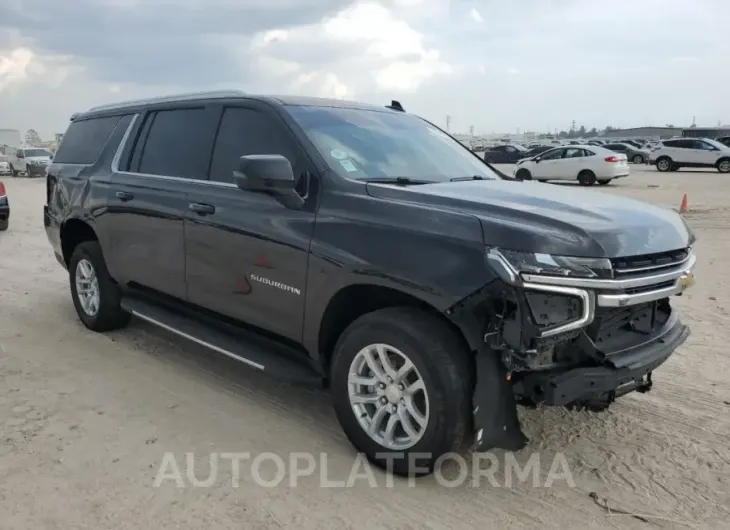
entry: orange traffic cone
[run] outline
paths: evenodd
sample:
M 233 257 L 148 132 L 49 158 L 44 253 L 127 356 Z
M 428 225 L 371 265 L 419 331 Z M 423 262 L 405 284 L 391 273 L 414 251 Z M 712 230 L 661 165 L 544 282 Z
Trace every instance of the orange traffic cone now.
M 679 211 L 679 213 L 684 213 L 688 211 L 688 198 L 686 192 L 683 196 L 680 206 Z

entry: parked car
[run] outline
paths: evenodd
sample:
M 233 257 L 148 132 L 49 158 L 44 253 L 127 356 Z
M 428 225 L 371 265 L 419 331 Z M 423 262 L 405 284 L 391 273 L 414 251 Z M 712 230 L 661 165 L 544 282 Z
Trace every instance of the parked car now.
M 615 196 L 504 179 L 446 132 L 392 103 L 388 108 L 313 98 L 258 96 L 237 92 L 211 92 L 100 106 L 74 116 L 47 174 L 44 224 L 54 256 L 68 272 L 70 294 L 79 319 L 90 330 L 100 332 L 125 327 L 132 315 L 273 376 L 328 386 L 336 414 L 350 442 L 372 461 L 399 474 L 421 475 L 432 471 L 442 455 L 473 441 L 478 452 L 497 447 L 518 451 L 528 442 L 520 427 L 515 403 L 607 407 L 617 396 L 652 388 L 652 374 L 690 334 L 668 299 L 693 283 L 694 236 L 680 215 L 665 209 Z M 595 149 L 583 157 L 624 156 Z M 596 164 L 596 177 L 614 178 L 621 172 L 603 174 L 603 164 Z M 565 160 L 579 170 L 582 160 Z
M 4 183 L 0 180 L 0 231 L 4 231 L 8 229 L 9 225 L 10 212 L 10 208 L 6 190 Z
M 676 171 L 683 167 L 700 168 L 715 168 L 722 173 L 730 173 L 730 148 L 715 140 L 704 138 L 678 138 L 659 142 L 650 153 L 649 163 L 656 165 L 658 171 L 664 172 L 671 171 Z
M 28 177 L 45 176 L 46 168 L 53 157 L 53 153 L 47 149 L 43 148 L 21 148 L 16 150 L 14 154 L 9 156 L 10 167 L 15 177 L 20 173 L 25 173 Z
M 520 161 L 513 171 L 514 176 L 520 180 L 537 180 L 541 182 L 552 180 L 561 180 L 576 181 L 585 186 L 591 186 L 597 182 L 603 185 L 610 183 L 613 179 L 626 177 L 630 174 L 626 155 L 619 154 L 602 147 L 583 145 L 557 148 L 543 153 L 532 158 Z
M 527 151 L 523 146 L 514 144 L 503 145 L 492 147 L 484 152 L 484 160 L 489 163 L 496 164 L 510 164 L 515 163 L 526 155 Z
M 648 162 L 650 154 L 650 152 L 646 150 L 636 148 L 634 145 L 622 143 L 609 143 L 602 146 L 606 149 L 626 155 L 628 160 L 636 164 L 643 164 Z
M 730 147 L 730 136 L 723 136 L 716 138 L 716 142 L 717 141 L 721 143 L 727 147 Z
M 0 155 L 0 176 L 5 176 L 12 175 L 12 170 L 10 165 L 8 155 Z
M 537 146 L 533 148 L 526 152 L 522 158 L 531 158 L 554 148 L 554 146 L 547 145 L 540 145 L 542 146 Z

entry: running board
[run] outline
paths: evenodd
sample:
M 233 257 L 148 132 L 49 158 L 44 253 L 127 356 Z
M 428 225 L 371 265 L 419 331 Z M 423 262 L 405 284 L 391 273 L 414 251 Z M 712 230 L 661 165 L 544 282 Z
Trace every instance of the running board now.
M 323 377 L 304 359 L 295 358 L 287 347 L 248 331 L 235 335 L 216 328 L 189 316 L 178 313 L 166 307 L 133 297 L 124 297 L 121 302 L 121 308 L 138 318 L 209 349 L 280 379 L 294 383 L 323 386 Z

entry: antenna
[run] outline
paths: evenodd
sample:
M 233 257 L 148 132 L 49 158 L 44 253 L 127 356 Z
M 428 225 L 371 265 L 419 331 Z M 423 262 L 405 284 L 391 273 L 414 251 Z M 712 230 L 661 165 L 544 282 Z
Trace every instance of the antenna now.
M 399 101 L 393 100 L 392 100 L 390 105 L 386 106 L 386 108 L 397 111 L 401 112 L 405 112 L 404 108 L 403 107 Z

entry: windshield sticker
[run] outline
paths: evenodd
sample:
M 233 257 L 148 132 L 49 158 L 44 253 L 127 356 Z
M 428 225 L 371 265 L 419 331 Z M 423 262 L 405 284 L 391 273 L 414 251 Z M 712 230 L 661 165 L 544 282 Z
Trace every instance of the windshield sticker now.
M 342 150 L 338 149 L 332 149 L 330 153 L 331 157 L 335 159 L 336 160 L 344 160 L 348 158 L 349 158 L 348 153 Z
M 345 170 L 345 171 L 350 172 L 356 172 L 357 170 L 354 164 L 349 160 L 341 160 L 340 163 Z

